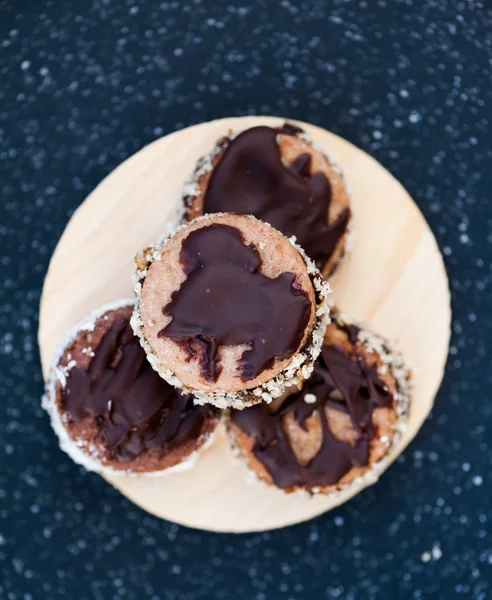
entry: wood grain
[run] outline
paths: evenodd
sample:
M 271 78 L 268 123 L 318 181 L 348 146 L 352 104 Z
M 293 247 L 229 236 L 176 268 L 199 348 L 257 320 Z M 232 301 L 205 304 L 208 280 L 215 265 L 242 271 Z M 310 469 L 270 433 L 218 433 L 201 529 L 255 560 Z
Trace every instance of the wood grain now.
M 441 381 L 448 351 L 451 315 L 448 282 L 437 244 L 421 213 L 403 187 L 375 160 L 340 137 L 312 125 L 304 124 L 316 143 L 337 158 L 352 188 L 355 235 L 353 250 L 331 281 L 335 301 L 343 312 L 363 320 L 389 339 L 403 352 L 415 369 L 415 389 L 408 430 L 392 455 L 393 460 L 414 437 L 431 409 L 434 397 Z M 50 360 L 66 329 L 105 302 L 132 296 L 130 280 L 135 252 L 158 239 L 181 197 L 182 186 L 199 157 L 210 150 L 217 139 L 230 129 L 236 131 L 258 124 L 278 125 L 283 119 L 255 117 L 221 119 L 194 126 L 159 139 L 123 163 L 102 182 L 73 215 L 53 255 L 45 282 L 40 309 L 39 342 L 44 376 L 48 374 Z M 221 427 L 213 445 L 201 455 L 194 469 L 160 478 L 136 478 L 113 476 L 107 480 L 134 502 L 157 516 L 193 527 L 216 531 L 242 532 L 272 529 L 303 521 L 331 509 L 347 500 L 362 488 L 352 489 L 333 497 L 309 497 L 302 495 L 288 495 L 249 479 L 245 466 L 234 461 Z

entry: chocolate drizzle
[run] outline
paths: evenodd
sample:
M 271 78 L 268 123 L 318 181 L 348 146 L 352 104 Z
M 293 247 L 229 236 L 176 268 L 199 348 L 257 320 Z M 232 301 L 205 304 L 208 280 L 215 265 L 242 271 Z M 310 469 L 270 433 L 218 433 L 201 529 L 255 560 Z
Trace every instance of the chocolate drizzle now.
M 262 404 L 240 411 L 231 411 L 231 422 L 254 439 L 253 453 L 270 474 L 275 484 L 284 489 L 300 487 L 329 486 L 336 484 L 354 467 L 367 466 L 369 459 L 370 442 L 376 431 L 371 419 L 374 408 L 392 406 L 393 398 L 386 385 L 379 379 L 376 367 L 367 365 L 361 355 L 355 360 L 346 352 L 335 346 L 325 345 L 311 377 L 304 385 L 304 389 L 289 396 L 276 412 L 271 413 Z M 306 420 L 316 412 L 320 416 L 322 434 L 321 447 L 314 457 L 305 465 L 299 464 L 284 428 L 283 419 L 289 413 L 293 413 L 294 419 L 302 429 L 307 430 Z M 354 444 L 337 439 L 331 431 L 325 412 L 325 406 L 348 414 L 358 437 Z M 305 400 L 307 393 L 316 396 L 315 402 L 310 403 Z
M 348 208 L 344 209 L 332 223 L 328 223 L 328 214 L 332 193 L 330 183 L 323 173 L 311 173 L 311 154 L 300 154 L 288 169 L 282 162 L 277 140 L 277 134 L 296 135 L 300 130 L 288 124 L 280 130 L 262 126 L 249 129 L 237 136 L 228 146 L 212 173 L 204 196 L 203 213 L 230 212 L 241 215 L 250 214 L 271 224 L 288 237 L 295 236 L 298 242 L 320 268 L 328 261 L 340 239 L 347 229 L 350 213 Z
M 143 350 L 132 332 L 128 319 L 121 319 L 114 322 L 102 338 L 97 348 L 93 349 L 94 355 L 87 370 L 77 365 L 70 370 L 66 379 L 66 388 L 62 389 L 61 406 L 72 422 L 77 423 L 88 417 L 93 417 L 96 421 L 100 436 L 108 450 L 111 457 L 123 462 L 130 461 L 146 450 L 167 451 L 199 436 L 206 417 L 217 413 L 213 408 L 193 406 L 192 397 L 180 393 L 159 377 L 147 361 Z
M 251 380 L 273 364 L 274 360 L 289 358 L 299 347 L 310 318 L 310 304 L 308 296 L 295 281 L 295 274 L 283 273 L 271 280 L 260 272 L 262 262 L 256 247 L 245 244 L 240 229 L 220 224 L 213 224 L 191 232 L 184 241 L 181 249 L 180 260 L 187 277 L 178 291 L 173 293 L 171 301 L 163 309 L 163 313 L 172 317 L 171 322 L 158 333 L 159 337 L 168 337 L 186 348 L 189 359 L 199 358 L 202 369 L 202 376 L 209 381 L 216 381 L 221 373 L 219 351 L 221 346 L 245 344 L 249 347 L 244 351 L 237 367 L 243 381 Z

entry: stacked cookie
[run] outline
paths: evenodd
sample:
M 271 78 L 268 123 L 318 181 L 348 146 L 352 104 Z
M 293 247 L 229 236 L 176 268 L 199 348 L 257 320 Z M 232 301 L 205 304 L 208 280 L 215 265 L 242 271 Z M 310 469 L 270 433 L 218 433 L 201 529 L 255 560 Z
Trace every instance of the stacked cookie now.
M 207 156 L 200 159 L 184 190 L 181 223 L 153 246 L 137 253 L 134 280 L 135 299 L 103 307 L 68 333 L 53 363 L 44 403 L 63 447 L 76 462 L 101 473 L 162 474 L 192 466 L 197 455 L 211 442 L 219 421 L 223 416 L 233 451 L 260 480 L 288 492 L 302 489 L 312 493 L 332 493 L 363 478 L 375 478 L 405 425 L 409 402 L 410 374 L 401 357 L 381 337 L 344 316 L 330 304 L 328 278 L 340 264 L 351 236 L 351 211 L 349 194 L 339 167 L 296 126 L 288 123 L 279 128 L 257 127 L 221 138 Z

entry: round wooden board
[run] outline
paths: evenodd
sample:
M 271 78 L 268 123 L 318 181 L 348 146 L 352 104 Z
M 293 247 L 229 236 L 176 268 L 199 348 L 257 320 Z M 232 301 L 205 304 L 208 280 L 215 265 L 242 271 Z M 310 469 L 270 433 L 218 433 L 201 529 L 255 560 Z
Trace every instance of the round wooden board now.
M 405 355 L 415 370 L 415 384 L 408 430 L 390 458 L 395 459 L 415 435 L 427 416 L 442 378 L 448 350 L 451 317 L 448 283 L 442 259 L 433 235 L 418 208 L 400 184 L 375 160 L 340 137 L 312 125 L 302 124 L 312 136 L 314 141 L 335 157 L 344 171 L 352 191 L 355 234 L 353 249 L 332 279 L 333 298 L 344 313 L 363 320 L 394 343 Z M 183 183 L 193 170 L 196 160 L 212 148 L 215 141 L 230 129 L 236 131 L 259 124 L 276 125 L 284 121 L 278 118 L 245 117 L 223 119 L 190 127 L 157 140 L 123 163 L 102 182 L 78 209 L 68 224 L 52 258 L 44 286 L 40 310 L 39 342 L 44 376 L 48 375 L 50 360 L 66 329 L 104 303 L 132 295 L 130 279 L 135 252 L 159 238 L 181 197 Z M 328 497 L 284 493 L 251 480 L 244 466 L 233 458 L 221 427 L 215 441 L 201 456 L 193 469 L 157 478 L 111 476 L 106 479 L 132 501 L 155 515 L 184 525 L 213 531 L 246 532 L 272 529 L 304 521 L 340 505 L 363 488 L 353 489 Z

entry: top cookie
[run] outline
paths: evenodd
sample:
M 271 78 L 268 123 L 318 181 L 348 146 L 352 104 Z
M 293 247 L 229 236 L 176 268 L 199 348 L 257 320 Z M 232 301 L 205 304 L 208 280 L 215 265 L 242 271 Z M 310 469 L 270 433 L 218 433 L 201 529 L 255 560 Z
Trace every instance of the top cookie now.
M 220 140 L 210 154 L 199 160 L 191 182 L 185 187 L 185 218 L 191 220 L 206 213 L 229 212 L 243 215 L 250 214 L 269 223 L 288 237 L 295 236 L 297 241 L 326 276 L 332 273 L 343 256 L 351 218 L 349 195 L 339 167 L 311 143 L 306 133 L 296 126 L 287 123 L 279 128 L 260 126 L 247 129 L 235 137 L 226 137 Z
M 321 326 L 327 314 L 326 298 L 329 288 L 310 261 L 288 240 L 269 225 L 249 216 L 217 215 L 203 217 L 179 229 L 174 236 L 153 248 L 144 250 L 137 258 L 137 305 L 132 323 L 155 369 L 172 384 L 193 392 L 199 401 L 213 403 L 221 407 L 250 405 L 262 400 L 267 402 L 284 392 L 285 386 L 309 374 L 320 347 L 323 330 Z

